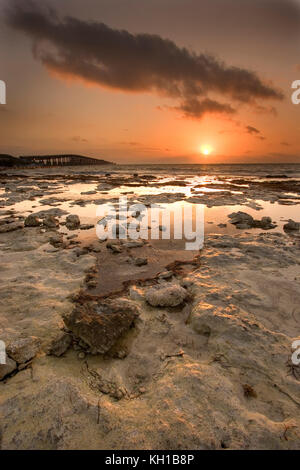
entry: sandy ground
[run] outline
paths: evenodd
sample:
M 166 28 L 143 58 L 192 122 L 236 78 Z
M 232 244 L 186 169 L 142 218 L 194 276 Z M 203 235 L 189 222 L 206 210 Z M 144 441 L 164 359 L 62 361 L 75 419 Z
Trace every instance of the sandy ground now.
M 74 245 L 66 239 L 70 234 L 62 224 L 56 228 L 24 227 L 0 233 L 0 337 L 7 345 L 19 338 L 37 337 L 40 345 L 33 359 L 21 365 L 0 382 L 0 449 L 300 449 L 300 369 L 291 363 L 291 344 L 300 334 L 300 260 L 298 239 L 278 230 L 237 230 L 233 233 L 208 234 L 201 253 L 190 253 L 191 263 L 174 263 L 181 251 L 157 256 L 158 248 L 147 245 L 114 253 L 103 244 L 77 231 L 79 243 Z M 60 358 L 47 354 L 52 343 L 64 326 L 63 317 L 71 314 L 80 297 L 101 305 L 101 279 L 110 275 L 111 295 L 105 292 L 109 299 L 124 299 L 139 312 L 137 319 L 106 354 L 93 353 L 76 341 Z M 18 210 L 9 214 L 7 210 L 18 208 L 17 202 L 7 205 L 7 200 L 19 199 L 28 203 L 28 194 L 16 191 L 28 183 L 24 178 L 13 182 L 3 176 L 5 187 L 9 189 L 2 205 L 2 219 L 12 217 L 4 226 L 24 222 Z M 157 289 L 174 287 L 185 291 L 185 300 L 178 305 L 170 307 L 151 306 L 146 299 L 153 286 Z M 137 268 L 131 261 L 143 252 L 149 259 L 149 265 Z M 49 242 L 58 231 L 65 231 L 64 243 L 55 247 Z M 166 279 L 157 276 L 167 265 L 172 274 Z M 35 189 L 38 202 L 43 188 Z M 115 273 L 117 290 L 111 272 Z M 99 196 L 106 197 L 104 188 Z M 91 279 L 96 285 L 87 286 Z

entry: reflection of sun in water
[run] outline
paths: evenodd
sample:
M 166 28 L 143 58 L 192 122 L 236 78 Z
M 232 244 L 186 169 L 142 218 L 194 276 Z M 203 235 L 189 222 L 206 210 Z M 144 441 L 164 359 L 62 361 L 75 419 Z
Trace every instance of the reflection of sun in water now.
M 207 156 L 210 155 L 213 149 L 212 148 L 210 145 L 202 145 L 200 150 L 202 154 Z

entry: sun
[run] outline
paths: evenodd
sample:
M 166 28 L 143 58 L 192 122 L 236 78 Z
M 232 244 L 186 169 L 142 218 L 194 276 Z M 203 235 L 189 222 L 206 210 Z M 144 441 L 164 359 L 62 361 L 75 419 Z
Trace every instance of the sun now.
M 211 146 L 209 145 L 202 145 L 200 149 L 200 150 L 202 154 L 207 156 L 210 155 L 213 150 Z

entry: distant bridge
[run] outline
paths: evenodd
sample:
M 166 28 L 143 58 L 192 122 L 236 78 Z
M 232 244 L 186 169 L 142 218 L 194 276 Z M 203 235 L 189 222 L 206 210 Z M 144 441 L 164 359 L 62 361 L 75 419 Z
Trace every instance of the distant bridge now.
M 104 160 L 88 157 L 80 155 L 66 154 L 60 155 L 46 155 L 24 156 L 17 158 L 6 155 L 0 155 L 0 166 L 11 166 L 34 167 L 51 167 L 62 166 L 85 165 L 101 165 L 112 164 L 112 163 Z

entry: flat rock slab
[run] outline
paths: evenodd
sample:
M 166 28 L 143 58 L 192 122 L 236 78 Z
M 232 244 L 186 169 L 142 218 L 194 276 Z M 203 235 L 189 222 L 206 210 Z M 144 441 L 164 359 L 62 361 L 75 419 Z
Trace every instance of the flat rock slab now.
M 4 379 L 7 375 L 11 374 L 17 367 L 17 365 L 15 361 L 8 357 L 6 357 L 6 364 L 0 364 L 0 380 Z
M 6 233 L 21 229 L 25 226 L 24 225 L 22 222 L 11 222 L 13 223 L 8 223 L 0 226 L 0 233 Z
M 53 340 L 49 348 L 48 353 L 49 355 L 53 355 L 57 357 L 61 356 L 67 351 L 70 346 L 72 342 L 72 338 L 71 335 L 64 332 L 60 332 L 57 337 Z
M 101 354 L 107 352 L 115 343 L 130 327 L 139 314 L 137 306 L 132 302 L 126 299 L 120 299 L 98 304 L 87 302 L 83 305 L 77 305 L 70 315 L 64 316 L 64 321 L 66 326 L 74 335 L 82 340 L 90 346 L 92 350 Z
M 20 338 L 15 340 L 10 343 L 7 347 L 7 354 L 15 361 L 20 364 L 22 364 L 32 359 L 37 353 L 40 347 L 40 342 L 37 337 L 30 336 L 32 337 Z

